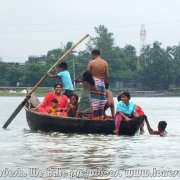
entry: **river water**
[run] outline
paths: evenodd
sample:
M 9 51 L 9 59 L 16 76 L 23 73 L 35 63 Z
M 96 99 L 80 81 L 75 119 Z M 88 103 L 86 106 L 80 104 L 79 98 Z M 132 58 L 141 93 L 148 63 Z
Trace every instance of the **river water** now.
M 55 179 L 99 179 L 103 180 L 124 179 L 128 178 L 135 179 L 143 179 L 163 180 L 180 179 L 180 137 L 179 133 L 180 121 L 180 97 L 142 98 L 135 97 L 132 101 L 141 106 L 146 113 L 153 129 L 157 128 L 158 121 L 163 120 L 167 121 L 167 128 L 168 134 L 165 138 L 154 135 L 149 135 L 146 128 L 144 135 L 138 134 L 132 137 L 109 135 L 83 135 L 73 134 L 51 133 L 44 133 L 40 132 L 36 133 L 31 132 L 27 124 L 24 108 L 16 117 L 9 126 L 7 130 L 0 129 L 0 179 L 44 179 L 48 180 Z M 23 99 L 23 97 L 0 97 L 0 122 L 1 128 L 11 114 Z

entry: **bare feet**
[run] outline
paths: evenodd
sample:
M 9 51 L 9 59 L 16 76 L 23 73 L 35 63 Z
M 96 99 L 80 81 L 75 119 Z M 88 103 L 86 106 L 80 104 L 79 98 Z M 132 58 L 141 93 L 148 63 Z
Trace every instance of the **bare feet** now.
M 114 134 L 118 135 L 118 129 L 114 129 L 116 130 L 113 130 Z

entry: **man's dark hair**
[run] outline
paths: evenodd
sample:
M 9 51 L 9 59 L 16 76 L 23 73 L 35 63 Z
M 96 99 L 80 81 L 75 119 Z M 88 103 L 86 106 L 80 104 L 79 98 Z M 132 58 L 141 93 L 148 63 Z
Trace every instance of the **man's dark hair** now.
M 60 67 L 58 68 L 63 68 L 65 70 L 69 69 L 68 68 L 68 66 L 66 62 L 61 62 L 58 66 Z
M 107 81 L 105 84 L 105 89 L 109 89 L 109 83 Z
M 159 128 L 163 131 L 166 129 L 167 123 L 164 121 L 160 121 L 159 124 Z
M 95 82 L 92 75 L 90 71 L 85 71 L 83 74 L 83 81 L 87 81 L 88 82 L 93 86 L 95 86 Z
M 94 55 L 101 55 L 100 50 L 96 49 L 94 49 L 91 53 Z
M 58 103 L 57 99 L 52 99 L 52 101 L 50 102 L 57 104 Z

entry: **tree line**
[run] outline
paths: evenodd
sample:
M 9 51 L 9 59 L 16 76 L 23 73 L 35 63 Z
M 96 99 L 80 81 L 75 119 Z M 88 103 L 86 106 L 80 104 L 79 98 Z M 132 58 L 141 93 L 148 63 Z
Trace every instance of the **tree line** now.
M 110 75 L 109 81 L 111 86 L 117 81 L 130 81 L 139 82 L 142 84 L 143 90 L 154 90 L 161 89 L 165 90 L 172 86 L 175 87 L 180 87 L 180 46 L 169 46 L 166 48 L 161 48 L 161 43 L 156 41 L 151 45 L 147 45 L 143 47 L 139 55 L 137 53 L 135 48 L 131 45 L 127 45 L 122 48 L 115 45 L 115 40 L 112 33 L 107 31 L 109 30 L 103 25 L 94 28 L 96 35 L 89 40 L 84 51 L 73 51 L 65 60 L 68 64 L 70 72 L 73 78 L 74 68 L 76 77 L 80 74 L 86 69 L 88 61 L 91 59 L 91 49 L 100 49 L 102 56 L 102 58 L 106 59 L 109 65 L 109 69 Z M 72 46 L 72 42 L 69 41 L 64 47 L 48 51 L 47 55 L 43 56 L 43 62 L 41 62 L 39 57 L 34 57 L 34 61 L 32 61 L 32 58 L 28 61 L 23 66 L 17 65 L 13 65 L 3 62 L 3 60 L 0 60 L 0 86 L 15 86 L 19 83 L 18 85 L 23 86 L 34 86 L 45 72 L 51 67 L 64 52 Z M 57 81 L 47 78 L 42 82 L 41 86 L 51 86 Z

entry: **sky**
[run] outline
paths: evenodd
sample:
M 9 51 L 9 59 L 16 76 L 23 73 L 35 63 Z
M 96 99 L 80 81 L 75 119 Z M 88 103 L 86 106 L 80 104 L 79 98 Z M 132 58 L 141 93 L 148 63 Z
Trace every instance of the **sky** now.
M 108 31 L 113 33 L 116 45 L 123 48 L 125 45 L 130 44 L 134 46 L 139 52 L 140 46 L 140 32 L 141 24 L 144 24 L 147 33 L 146 40 L 146 44 L 151 44 L 155 41 L 161 42 L 163 47 L 179 45 L 180 39 L 180 0 L 0 0 L 0 56 L 4 62 L 24 62 L 28 60 L 28 56 L 34 55 L 37 56 L 46 55 L 49 50 L 62 47 L 64 45 L 69 41 L 75 43 L 85 35 L 89 33 L 92 37 L 96 36 L 94 28 L 103 25 L 108 29 Z M 88 39 L 80 44 L 75 50 L 85 50 Z

